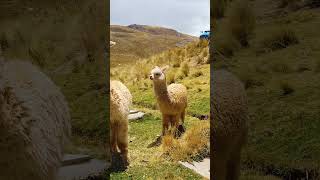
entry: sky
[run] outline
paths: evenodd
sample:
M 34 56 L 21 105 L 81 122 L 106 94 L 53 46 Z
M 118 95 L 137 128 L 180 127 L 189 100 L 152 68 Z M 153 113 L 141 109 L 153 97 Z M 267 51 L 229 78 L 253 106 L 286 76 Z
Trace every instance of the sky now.
M 183 33 L 196 36 L 200 36 L 200 31 L 209 30 L 210 26 L 210 0 L 111 0 L 110 5 L 111 16 L 110 23 L 113 25 L 123 25 L 138 24 L 164 27 L 171 28 Z

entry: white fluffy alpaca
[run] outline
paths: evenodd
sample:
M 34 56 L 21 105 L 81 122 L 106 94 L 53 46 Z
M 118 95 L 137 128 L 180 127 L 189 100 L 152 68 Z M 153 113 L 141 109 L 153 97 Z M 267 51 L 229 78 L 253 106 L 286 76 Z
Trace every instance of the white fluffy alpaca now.
M 0 169 L 0 180 L 19 180 L 23 179 L 42 180 L 54 180 L 62 158 L 62 150 L 65 143 L 67 142 L 71 132 L 69 111 L 64 96 L 51 80 L 30 63 L 19 61 L 2 62 L 0 70 Z
M 132 97 L 128 88 L 119 81 L 111 81 L 110 84 L 110 119 L 111 141 L 111 152 L 114 153 L 118 152 L 118 148 L 119 149 L 123 160 L 124 165 L 127 166 L 129 162 L 128 161 L 128 116 L 130 112 L 130 106 L 132 102 Z

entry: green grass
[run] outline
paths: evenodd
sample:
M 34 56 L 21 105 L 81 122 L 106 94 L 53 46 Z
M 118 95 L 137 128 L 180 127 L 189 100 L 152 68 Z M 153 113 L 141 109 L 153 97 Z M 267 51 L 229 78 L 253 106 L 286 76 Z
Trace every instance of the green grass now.
M 127 179 L 165 179 L 165 177 L 169 178 L 182 179 L 203 179 L 194 172 L 178 164 L 178 162 L 168 161 L 162 158 L 162 152 L 160 147 L 156 147 L 148 148 L 147 146 L 156 140 L 157 136 L 161 134 L 162 124 L 161 117 L 159 111 L 146 109 L 147 108 L 140 108 L 147 113 L 143 119 L 130 122 L 129 125 L 129 156 L 130 166 L 125 172 L 111 173 L 111 179 L 119 179 L 123 178 Z M 198 120 L 187 115 L 186 122 L 185 121 L 187 130 L 192 126 L 196 125 Z
M 192 115 L 209 115 L 210 109 L 210 89 L 209 78 L 210 80 L 209 65 L 202 59 L 196 64 L 193 58 L 204 51 L 207 45 L 203 41 L 198 43 L 187 45 L 187 47 L 172 49 L 144 60 L 139 63 L 115 67 L 111 68 L 112 75 L 111 79 L 117 79 L 123 82 L 129 89 L 133 97 L 133 104 L 135 108 L 147 113 L 143 119 L 129 122 L 129 156 L 130 166 L 125 172 L 115 173 L 111 173 L 111 179 L 199 179 L 203 179 L 193 171 L 181 166 L 177 161 L 167 157 L 161 146 L 151 148 L 147 148 L 148 145 L 154 142 L 161 133 L 162 129 L 162 122 L 160 112 L 158 108 L 153 88 L 153 83 L 148 76 L 154 65 L 159 65 L 172 64 L 168 71 L 173 74 L 175 83 L 181 83 L 187 87 L 188 95 L 188 101 L 187 114 L 185 122 L 187 132 L 192 127 L 196 127 L 199 123 L 197 118 L 192 117 Z M 173 67 L 173 61 L 177 58 L 183 58 L 185 60 L 183 66 L 179 66 Z M 191 75 L 200 72 L 203 74 L 199 76 L 193 76 Z M 180 72 L 182 74 L 181 78 L 177 78 Z M 185 50 L 185 53 L 181 53 Z M 203 58 L 209 54 L 203 56 Z M 188 67 L 188 73 L 186 65 Z
M 317 31 L 320 27 L 320 13 L 312 10 L 302 10 L 294 13 L 308 14 L 313 13 L 312 18 L 307 21 L 287 21 L 288 17 L 292 17 L 291 13 L 284 17 L 270 20 L 267 23 L 258 25 L 251 43 L 251 47 L 238 50 L 228 62 L 219 58 L 214 64 L 215 69 L 226 68 L 238 76 L 245 84 L 252 83 L 247 89 L 247 93 L 249 102 L 249 132 L 248 143 L 243 153 L 243 167 L 252 166 L 265 173 L 264 169 L 271 169 L 280 176 L 287 176 L 293 168 L 303 172 L 306 170 L 315 170 L 319 172 L 318 165 L 320 161 L 320 141 L 318 137 L 318 133 L 320 129 L 320 94 L 318 93 L 320 86 L 319 80 L 320 76 L 317 70 L 317 64 L 320 57 L 319 49 L 320 45 L 320 39 Z M 284 21 L 288 23 L 288 26 L 293 27 L 296 35 L 299 41 L 283 48 L 263 53 L 257 53 L 261 42 L 266 36 L 270 37 L 266 30 L 279 27 Z

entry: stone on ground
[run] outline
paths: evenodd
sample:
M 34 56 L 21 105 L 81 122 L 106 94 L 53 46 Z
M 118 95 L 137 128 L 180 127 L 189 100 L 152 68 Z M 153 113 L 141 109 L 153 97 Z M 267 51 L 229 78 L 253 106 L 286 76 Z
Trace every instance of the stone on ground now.
M 137 111 L 133 111 L 132 113 L 130 110 L 130 113 L 128 117 L 129 122 L 131 120 L 135 120 L 143 118 L 143 117 L 145 114 L 145 113 Z
M 210 159 L 208 158 L 204 159 L 203 161 L 199 162 L 195 162 L 195 161 L 191 163 L 185 162 L 183 162 L 179 161 L 179 163 L 188 168 L 193 170 L 197 173 L 201 175 L 206 178 L 210 179 Z
M 96 159 L 92 159 L 90 156 L 84 155 L 74 155 L 68 154 L 64 156 L 64 159 L 62 163 L 64 165 L 59 169 L 58 174 L 58 180 L 69 180 L 80 179 L 84 179 L 91 176 L 96 176 L 100 175 L 105 169 L 107 169 L 110 165 L 111 164 L 104 161 Z

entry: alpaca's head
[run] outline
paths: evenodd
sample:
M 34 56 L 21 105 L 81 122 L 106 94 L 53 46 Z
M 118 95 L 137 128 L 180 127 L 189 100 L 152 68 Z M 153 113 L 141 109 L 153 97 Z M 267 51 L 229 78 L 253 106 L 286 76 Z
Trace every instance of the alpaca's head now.
M 151 74 L 150 74 L 149 78 L 154 81 L 164 81 L 166 80 L 165 75 L 166 70 L 170 67 L 168 66 L 168 65 L 161 68 L 157 66 L 156 66 L 151 70 Z

